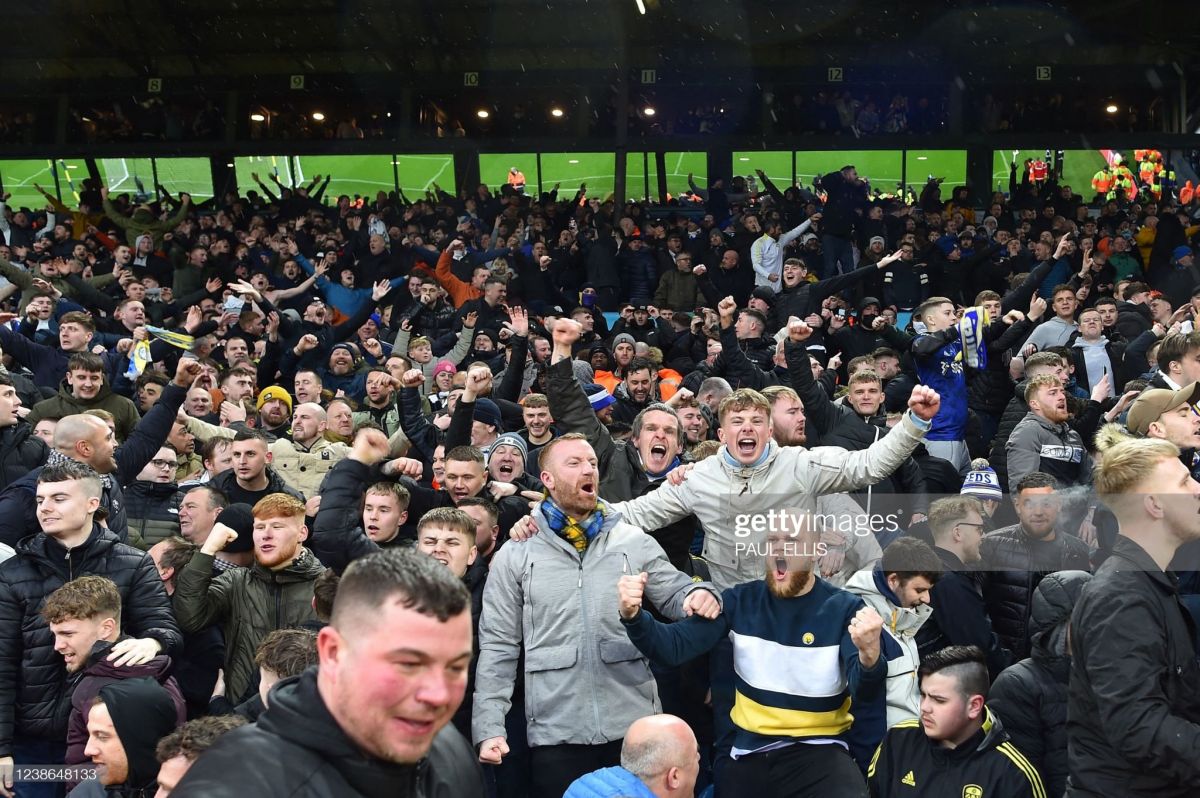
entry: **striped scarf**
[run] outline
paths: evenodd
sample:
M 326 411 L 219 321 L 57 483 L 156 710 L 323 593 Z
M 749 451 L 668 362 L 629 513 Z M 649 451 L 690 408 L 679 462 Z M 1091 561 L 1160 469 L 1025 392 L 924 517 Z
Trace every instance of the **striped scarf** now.
M 987 350 L 984 338 L 984 332 L 990 321 L 986 309 L 980 306 L 966 309 L 958 325 L 961 339 L 963 356 L 967 366 L 976 369 L 986 368 L 987 363 Z
M 541 503 L 541 510 L 551 531 L 563 538 L 574 546 L 581 556 L 585 553 L 589 545 L 602 529 L 608 510 L 607 504 L 598 499 L 595 510 L 584 519 L 576 519 L 570 516 L 547 495 Z

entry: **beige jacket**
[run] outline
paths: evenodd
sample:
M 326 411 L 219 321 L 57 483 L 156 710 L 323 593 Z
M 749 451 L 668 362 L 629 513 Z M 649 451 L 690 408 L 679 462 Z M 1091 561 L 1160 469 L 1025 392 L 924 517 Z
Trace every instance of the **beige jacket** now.
M 271 465 L 287 485 L 309 498 L 317 495 L 325 474 L 350 453 L 350 447 L 343 443 L 336 443 L 320 438 L 308 450 L 289 440 L 280 438 L 269 445 L 268 449 L 272 456 Z M 206 441 L 214 437 L 234 438 L 237 433 L 235 429 L 213 425 L 196 418 L 188 417 L 188 429 L 199 441 Z

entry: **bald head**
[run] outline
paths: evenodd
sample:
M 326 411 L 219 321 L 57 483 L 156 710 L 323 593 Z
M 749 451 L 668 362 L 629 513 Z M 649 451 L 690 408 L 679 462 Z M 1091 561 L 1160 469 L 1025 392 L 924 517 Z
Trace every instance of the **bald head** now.
M 308 448 L 319 439 L 325 431 L 327 426 L 327 412 L 317 403 L 301 403 L 294 409 L 292 421 L 292 439 Z
M 99 434 L 107 429 L 107 425 L 100 419 L 94 416 L 80 414 L 63 417 L 58 423 L 55 429 L 54 440 L 54 446 L 61 453 L 67 456 L 71 456 L 77 442 L 91 438 L 95 434 Z
M 627 730 L 622 747 L 621 766 L 636 776 L 659 798 L 692 796 L 699 770 L 699 753 L 697 740 L 690 727 L 681 719 L 672 715 L 661 714 L 644 717 L 634 722 Z

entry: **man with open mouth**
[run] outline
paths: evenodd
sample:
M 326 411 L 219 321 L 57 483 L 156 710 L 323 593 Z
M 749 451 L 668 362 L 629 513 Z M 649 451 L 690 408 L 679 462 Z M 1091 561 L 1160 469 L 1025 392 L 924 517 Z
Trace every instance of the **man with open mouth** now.
M 721 610 L 713 586 L 694 581 L 670 565 L 661 547 L 640 529 L 628 524 L 600 498 L 601 475 L 596 452 L 583 435 L 570 432 L 554 439 L 540 451 L 541 479 L 549 493 L 532 512 L 541 533 L 525 544 L 503 546 L 493 558 L 484 595 L 485 612 L 479 623 L 479 657 L 473 713 L 473 735 L 481 762 L 499 764 L 509 752 L 505 724 L 523 647 L 525 700 L 534 798 L 559 798 L 574 780 L 591 771 L 619 764 L 622 738 L 633 720 L 663 711 L 654 678 L 646 659 L 626 640 L 612 608 L 616 604 L 617 582 L 623 574 L 643 578 L 649 598 L 666 617 L 678 619 L 692 613 L 714 618 Z
M 889 666 L 880 650 L 883 619 L 859 598 L 820 579 L 813 570 L 821 551 L 819 526 L 814 516 L 800 510 L 776 514 L 760 549 L 764 577 L 723 591 L 723 613 L 714 620 L 694 616 L 673 624 L 662 624 L 641 609 L 643 592 L 651 586 L 644 576 L 622 576 L 618 586 L 620 616 L 631 641 L 652 661 L 665 665 L 678 664 L 706 653 L 727 637 L 733 644 L 735 695 L 730 716 L 735 726 L 731 763 L 717 773 L 717 795 L 794 796 L 866 796 L 866 787 L 860 769 L 851 756 L 847 737 L 859 701 L 874 702 L 881 698 Z

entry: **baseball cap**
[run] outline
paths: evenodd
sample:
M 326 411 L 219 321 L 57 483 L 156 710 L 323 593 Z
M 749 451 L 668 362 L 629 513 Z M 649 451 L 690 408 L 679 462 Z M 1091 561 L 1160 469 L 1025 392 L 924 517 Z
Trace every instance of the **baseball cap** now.
M 1142 392 L 1134 402 L 1128 413 L 1127 426 L 1135 434 L 1146 435 L 1150 425 L 1159 419 L 1163 414 L 1184 404 L 1195 405 L 1200 399 L 1200 382 L 1195 382 L 1177 391 L 1166 389 L 1149 389 Z

